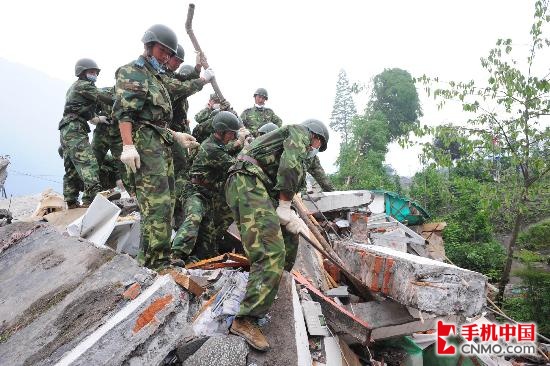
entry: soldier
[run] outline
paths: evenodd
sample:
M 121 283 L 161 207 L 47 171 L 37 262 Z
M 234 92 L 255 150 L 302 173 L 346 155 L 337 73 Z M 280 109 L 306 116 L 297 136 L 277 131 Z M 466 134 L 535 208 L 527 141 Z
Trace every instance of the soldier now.
M 136 193 L 141 213 L 141 239 L 138 259 L 141 264 L 154 269 L 161 268 L 169 263 L 171 228 L 174 200 L 174 176 L 171 145 L 176 141 L 186 148 L 196 144 L 193 137 L 187 134 L 170 130 L 166 128 L 172 119 L 172 108 L 169 91 L 171 78 L 163 77 L 163 66 L 177 50 L 177 36 L 171 29 L 163 25 L 157 24 L 149 28 L 141 39 L 144 44 L 144 53 L 136 60 L 119 68 L 116 72 L 115 102 L 113 108 L 113 118 L 118 121 L 123 143 L 121 159 L 135 174 Z M 187 88 L 198 89 L 211 80 L 214 74 L 211 69 L 206 69 L 199 80 L 186 83 Z
M 187 173 L 191 163 L 191 159 L 188 150 L 183 148 L 178 144 L 173 144 L 172 149 L 174 167 L 175 189 L 175 194 L 176 200 L 174 210 L 174 228 L 177 229 L 183 223 L 183 203 L 181 198 L 188 179 Z M 179 44 L 175 55 L 171 57 L 166 66 L 167 67 L 166 76 L 182 81 L 196 80 L 200 78 L 201 64 L 201 55 L 197 54 L 195 67 L 190 66 L 191 70 L 184 74 L 175 72 L 180 66 L 184 60 L 185 53 L 182 46 Z M 190 134 L 189 122 L 187 119 L 187 113 L 189 106 L 187 97 L 198 90 L 193 89 L 187 94 L 182 94 L 177 98 L 173 98 L 173 93 L 171 93 L 171 100 L 173 111 L 173 117 L 170 123 L 170 129 L 179 132 Z
M 235 115 L 226 111 L 220 111 L 214 118 L 213 123 L 214 133 L 202 143 L 190 169 L 190 186 L 186 191 L 188 195 L 185 200 L 184 211 L 185 220 L 179 229 L 172 243 L 172 263 L 183 266 L 185 261 L 190 261 L 204 259 L 217 255 L 217 241 L 233 220 L 231 212 L 225 201 L 222 191 L 227 177 L 227 171 L 236 161 L 235 157 L 244 143 L 244 140 L 249 131 L 241 130 L 242 125 Z M 237 143 L 229 144 L 235 139 Z
M 100 174 L 100 181 L 104 189 L 110 189 L 115 186 L 107 186 L 103 185 L 111 179 L 103 176 L 104 172 L 111 170 L 109 164 L 115 164 L 115 179 L 116 185 L 124 192 L 127 186 L 132 193 L 132 185 L 129 181 L 124 164 L 118 159 L 122 152 L 122 141 L 118 124 L 113 123 L 111 112 L 112 114 L 113 98 L 109 103 L 100 102 L 98 105 L 97 116 L 89 121 L 96 126 L 93 133 L 92 146 L 93 151 L 99 166 Z M 108 87 L 99 89 L 114 98 L 114 87 Z M 112 156 L 117 157 L 117 159 L 111 160 Z M 112 154 L 108 155 L 109 150 Z
M 282 126 L 282 120 L 274 113 L 272 109 L 265 107 L 265 103 L 268 99 L 268 94 L 266 89 L 262 88 L 258 88 L 253 96 L 255 101 L 255 106 L 242 111 L 241 118 L 246 128 L 250 130 L 253 136 L 257 136 L 258 129 L 267 123 L 271 122 L 280 127 Z
M 307 168 L 307 172 L 312 176 L 319 185 L 324 192 L 329 192 L 334 191 L 335 188 L 330 180 L 327 176 L 321 164 L 318 156 L 314 156 L 312 159 L 308 159 L 306 164 Z M 271 122 L 264 125 L 258 129 L 258 135 L 260 136 L 275 130 L 279 127 Z
M 212 125 L 212 121 L 215 115 L 220 111 L 221 107 L 220 100 L 218 96 L 214 93 L 212 93 L 208 102 L 205 108 L 204 108 L 195 115 L 195 120 L 197 124 L 193 130 L 192 135 L 196 138 L 199 143 L 201 143 L 209 137 L 213 131 Z
M 63 117 L 58 126 L 63 153 L 65 171 L 63 193 L 69 209 L 79 207 L 78 201 L 79 189 L 78 184 L 72 184 L 75 180 L 74 176 L 78 175 L 84 184 L 84 192 L 82 200 L 82 207 L 88 207 L 95 196 L 101 189 L 99 178 L 99 167 L 88 138 L 90 130 L 87 121 L 93 119 L 99 100 L 109 104 L 111 98 L 109 94 L 98 90 L 95 85 L 100 69 L 93 59 L 84 58 L 77 61 L 75 68 L 75 74 L 78 78 L 67 91 Z
M 243 245 L 250 264 L 250 271 L 245 296 L 230 331 L 245 338 L 252 347 L 265 352 L 270 346 L 254 321 L 267 313 L 277 293 L 283 270 L 291 271 L 296 257 L 298 242 L 298 233 L 307 233 L 307 227 L 291 208 L 291 200 L 305 183 L 305 162 L 319 151 L 326 151 L 329 133 L 325 125 L 317 120 L 307 120 L 301 124 L 284 126 L 255 140 L 239 154 L 237 163 L 231 167 L 225 189 L 226 200 L 232 211 L 239 228 Z

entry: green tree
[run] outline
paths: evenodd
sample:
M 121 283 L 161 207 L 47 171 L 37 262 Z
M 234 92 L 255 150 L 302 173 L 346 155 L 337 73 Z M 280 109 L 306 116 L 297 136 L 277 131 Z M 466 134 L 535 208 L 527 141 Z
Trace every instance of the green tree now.
M 351 131 L 351 125 L 353 117 L 357 114 L 357 112 L 354 101 L 353 102 L 352 91 L 346 73 L 342 68 L 339 73 L 336 88 L 336 93 L 332 113 L 330 119 L 330 127 L 334 130 L 341 133 L 345 144 L 348 143 Z
M 546 71 L 540 77 L 535 70 L 541 69 L 537 62 L 541 53 L 550 47 L 550 40 L 543 35 L 543 28 L 550 20 L 548 13 L 548 0 L 535 2 L 534 21 L 530 31 L 531 42 L 528 54 L 522 62 L 513 56 L 513 44 L 511 39 L 499 39 L 487 57 L 481 59 L 482 66 L 488 73 L 488 84 L 479 88 L 474 81 L 464 82 L 449 82 L 444 85 L 438 80 L 424 76 L 420 79 L 440 102 L 441 108 L 447 100 L 459 100 L 464 110 L 473 116 L 466 121 L 462 129 L 467 135 L 471 145 L 475 146 L 475 150 L 486 156 L 498 149 L 498 156 L 509 158 L 510 168 L 499 172 L 495 185 L 502 181 L 508 182 L 507 189 L 499 191 L 503 200 L 511 203 L 512 215 L 511 239 L 508 247 L 506 263 L 499 284 L 499 296 L 497 300 L 501 303 L 505 285 L 508 283 L 514 251 L 521 225 L 529 207 L 528 203 L 541 187 L 541 178 L 545 176 L 550 169 L 548 161 L 549 132 L 541 127 L 540 117 L 550 114 L 550 85 Z M 547 71 L 547 59 L 543 58 L 542 69 Z
M 373 83 L 372 96 L 368 108 L 372 111 L 378 111 L 383 113 L 388 121 L 391 139 L 394 140 L 407 134 L 418 125 L 418 118 L 422 116 L 421 108 L 418 95 L 414 81 L 409 72 L 398 68 L 386 69 L 375 77 Z

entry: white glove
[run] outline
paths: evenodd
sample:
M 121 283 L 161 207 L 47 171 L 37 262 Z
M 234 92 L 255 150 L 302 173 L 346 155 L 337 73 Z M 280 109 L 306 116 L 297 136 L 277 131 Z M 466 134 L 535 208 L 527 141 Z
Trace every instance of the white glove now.
M 286 225 L 290 222 L 292 213 L 293 213 L 291 209 L 291 201 L 287 201 L 279 200 L 279 205 L 276 210 L 276 212 L 279 218 L 281 225 Z
M 209 82 L 213 79 L 215 75 L 214 74 L 214 70 L 213 72 L 212 68 L 208 68 L 204 70 L 203 71 L 201 77 L 202 78 L 207 82 Z
M 285 228 L 291 233 L 295 234 L 299 234 L 301 233 L 307 236 L 308 236 L 309 232 L 309 229 L 303 220 L 293 211 L 292 210 L 291 216 L 291 220 L 286 224 Z
M 238 132 L 237 135 L 238 140 L 241 141 L 242 144 L 248 136 L 251 136 L 251 132 L 245 127 L 241 127 Z
M 94 125 L 101 124 L 99 123 L 109 124 L 109 122 L 106 116 L 97 116 L 88 121 L 88 122 Z
M 186 133 L 178 132 L 171 130 L 169 130 L 171 133 L 175 141 L 185 148 L 192 148 L 200 146 L 200 145 L 193 136 Z
M 119 159 L 135 173 L 140 167 L 140 157 L 134 145 L 123 145 L 123 150 Z

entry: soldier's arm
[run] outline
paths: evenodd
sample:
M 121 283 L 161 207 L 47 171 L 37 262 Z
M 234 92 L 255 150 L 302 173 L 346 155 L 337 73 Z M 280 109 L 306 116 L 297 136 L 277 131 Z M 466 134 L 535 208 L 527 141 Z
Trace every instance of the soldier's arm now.
M 95 103 L 99 101 L 105 103 L 112 103 L 112 95 L 109 93 L 97 88 L 96 86 L 88 82 L 84 82 L 79 85 L 78 93 L 85 98 Z
M 113 107 L 113 111 L 112 115 L 114 119 L 119 121 L 119 127 L 124 145 L 132 145 L 132 124 L 139 120 L 139 114 L 145 103 L 148 89 L 145 80 L 145 75 L 137 70 L 129 67 L 121 67 L 116 73 L 115 101 Z
M 250 128 L 249 120 L 247 111 L 249 110 L 247 109 L 246 109 L 241 113 L 240 117 L 245 127 Z
M 310 139 L 309 134 L 300 126 L 292 126 L 288 126 L 289 136 L 283 142 L 283 152 L 280 158 L 276 184 L 274 189 L 279 191 L 291 197 L 300 190 L 301 183 L 305 174 L 303 164 L 307 154 L 307 148 L 310 143 Z
M 195 115 L 195 121 L 199 124 L 208 119 L 209 116 L 211 111 L 207 108 L 204 108 Z
M 316 156 L 309 162 L 307 170 L 313 177 L 320 186 L 324 192 L 329 192 L 334 191 L 334 187 L 332 183 L 328 177 L 327 177 L 325 172 L 321 164 L 318 156 Z
M 175 73 L 175 78 L 182 82 L 192 80 L 201 78 L 200 77 L 200 68 L 198 72 L 196 68 L 195 68 L 192 70 L 194 71 L 189 74 L 185 75 L 185 76 L 178 73 Z
M 279 127 L 283 126 L 282 125 L 282 121 L 280 117 L 278 117 L 271 109 L 272 118 L 271 116 L 271 121 Z
M 201 90 L 205 84 L 205 81 L 202 79 L 197 79 L 186 81 L 181 81 L 175 78 L 164 76 L 163 75 L 162 79 L 169 92 L 173 99 L 177 99 L 183 97 L 187 97 Z

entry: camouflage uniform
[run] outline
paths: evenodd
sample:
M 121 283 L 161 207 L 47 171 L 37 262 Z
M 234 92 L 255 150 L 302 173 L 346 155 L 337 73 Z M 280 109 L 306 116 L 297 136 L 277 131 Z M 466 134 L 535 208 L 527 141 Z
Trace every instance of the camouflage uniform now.
M 116 186 L 116 180 L 122 180 L 126 188 L 131 192 L 133 191 L 124 164 L 118 159 L 122 152 L 122 141 L 118 124 L 113 123 L 111 115 L 113 100 L 109 103 L 99 103 L 99 107 L 95 114 L 99 115 L 103 115 L 107 117 L 109 123 L 98 123 L 93 133 L 92 148 L 100 169 L 100 181 L 103 189 L 110 189 Z M 114 87 L 110 87 L 100 89 L 113 97 L 114 91 Z M 113 180 L 112 173 L 114 172 L 114 179 L 115 184 L 111 185 Z M 111 169 L 114 163 L 114 171 Z M 109 150 L 112 156 L 108 155 Z
M 201 143 L 207 139 L 214 131 L 212 124 L 213 118 L 218 112 L 218 110 L 208 108 L 205 108 L 195 115 L 195 120 L 197 123 L 193 130 L 192 135 L 196 138 L 197 142 Z
M 137 257 L 140 263 L 151 268 L 158 268 L 168 263 L 170 250 L 171 224 L 174 206 L 174 175 L 171 146 L 173 142 L 173 138 L 166 128 L 173 116 L 170 95 L 177 97 L 179 93 L 202 89 L 202 82 L 189 82 L 172 91 L 173 84 L 170 78 L 165 78 L 153 68 L 145 57 L 140 56 L 137 60 L 119 68 L 116 73 L 115 102 L 113 108 L 113 118 L 118 121 L 131 122 L 133 142 L 140 156 L 141 166 L 135 174 L 136 193 L 141 213 L 141 233 L 140 252 Z
M 174 167 L 175 189 L 175 195 L 176 199 L 174 211 L 174 225 L 177 229 L 183 222 L 183 203 L 181 198 L 184 192 L 188 178 L 188 171 L 191 164 L 191 158 L 187 149 L 176 143 L 172 145 L 172 151 Z M 191 134 L 188 123 L 187 114 L 189 107 L 187 96 L 182 95 L 178 98 L 171 98 L 173 110 L 173 117 L 170 123 L 169 128 L 175 131 Z M 175 78 L 181 81 L 186 81 L 200 78 L 199 73 L 195 71 L 184 78 L 178 74 L 167 70 L 165 76 Z
M 238 161 L 230 170 L 230 176 L 227 181 L 225 189 L 226 200 L 232 210 L 240 231 L 243 246 L 251 264 L 245 298 L 241 303 L 238 316 L 262 317 L 268 311 L 277 293 L 283 269 L 290 271 L 293 266 L 298 248 L 298 236 L 290 233 L 281 225 L 276 210 L 278 196 L 281 191 L 292 197 L 305 183 L 305 164 L 308 146 L 310 146 L 310 133 L 305 127 L 298 125 L 287 125 L 257 139 L 238 156 Z
M 334 186 L 330 180 L 327 176 L 321 164 L 318 156 L 316 156 L 311 159 L 307 159 L 307 172 L 312 175 L 315 180 L 319 185 L 324 192 L 330 192 L 335 190 Z
M 275 124 L 279 127 L 283 126 L 282 125 L 282 120 L 274 113 L 272 109 L 265 107 L 260 107 L 254 106 L 243 111 L 240 117 L 243 122 L 245 127 L 256 137 L 258 136 L 258 129 L 267 123 L 271 122 Z
M 236 148 L 230 150 L 213 134 L 201 144 L 189 173 L 191 180 L 185 201 L 185 221 L 178 231 L 172 244 L 172 250 L 174 257 L 185 258 L 191 255 L 200 259 L 204 259 L 217 255 L 217 244 L 233 220 L 231 212 L 225 201 L 222 191 L 229 169 L 236 161 L 234 156 L 239 152 Z
M 70 204 L 78 202 L 79 186 L 75 182 L 75 176 L 81 177 L 84 187 L 83 204 L 89 204 L 101 189 L 99 178 L 99 167 L 88 138 L 90 130 L 87 121 L 93 117 L 99 100 L 108 103 L 111 97 L 97 89 L 94 83 L 86 80 L 79 79 L 72 84 L 66 94 L 66 100 L 62 119 L 59 123 L 60 137 L 63 153 L 65 171 L 64 180 L 64 200 Z

